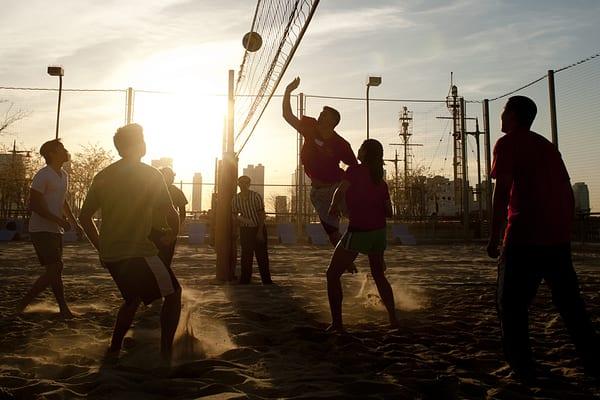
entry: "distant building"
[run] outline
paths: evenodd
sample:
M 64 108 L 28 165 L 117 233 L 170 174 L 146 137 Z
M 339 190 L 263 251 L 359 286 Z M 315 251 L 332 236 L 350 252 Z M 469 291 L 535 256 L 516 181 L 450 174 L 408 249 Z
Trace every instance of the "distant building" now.
M 590 209 L 589 190 L 587 184 L 582 182 L 578 182 L 573 185 L 573 189 L 575 204 L 575 211 L 578 213 L 589 213 Z
M 296 169 L 296 172 L 291 174 L 291 193 L 290 212 L 295 214 L 299 211 L 305 214 L 315 214 L 315 211 L 310 200 L 311 182 L 310 178 L 304 174 L 302 170 Z M 303 177 L 304 191 L 301 190 L 297 187 L 300 183 L 299 177 Z M 301 197 L 299 205 L 298 203 L 298 193 Z
M 442 176 L 435 176 L 435 177 L 428 179 L 428 186 L 430 191 L 429 196 L 429 207 L 428 205 L 429 214 L 435 213 L 439 216 L 457 216 L 461 210 L 456 206 L 454 182 Z
M 471 201 L 470 210 L 472 212 L 479 210 L 479 205 L 481 202 L 481 207 L 483 212 L 487 211 L 487 200 L 488 193 L 493 193 L 493 183 L 490 189 L 492 190 L 488 189 L 487 181 L 483 180 L 480 187 L 479 183 L 475 185 L 475 191 L 477 194 L 477 199 L 471 197 Z
M 275 197 L 275 204 L 276 222 L 289 222 L 289 219 L 287 203 L 287 196 L 282 196 L 280 195 Z
M 202 174 L 198 172 L 194 173 L 193 177 L 192 200 L 192 210 L 190 211 L 197 212 L 202 211 Z
M 172 169 L 173 167 L 173 159 L 171 158 L 164 157 L 155 160 L 151 160 L 151 166 L 159 169 L 162 168 L 167 167 Z
M 250 164 L 245 168 L 243 170 L 243 175 L 250 177 L 251 181 L 250 189 L 260 194 L 264 201 L 264 179 L 265 169 L 263 165 L 259 163 L 257 166 Z

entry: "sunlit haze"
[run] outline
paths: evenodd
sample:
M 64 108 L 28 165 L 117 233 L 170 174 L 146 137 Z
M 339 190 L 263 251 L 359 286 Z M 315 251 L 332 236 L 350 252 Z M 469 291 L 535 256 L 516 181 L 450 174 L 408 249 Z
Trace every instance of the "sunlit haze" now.
M 225 115 L 228 69 L 238 71 L 243 55 L 241 37 L 250 29 L 254 3 L 233 0 L 222 2 L 153 1 L 101 4 L 90 1 L 63 1 L 60 8 L 42 1 L 13 2 L 3 6 L 0 29 L 4 45 L 0 47 L 0 86 L 57 88 L 57 79 L 46 74 L 46 65 L 59 64 L 65 68 L 64 89 L 118 89 L 114 92 L 63 92 L 60 136 L 73 153 L 90 142 L 112 149 L 112 136 L 116 128 L 125 123 L 126 88 L 135 89 L 134 122 L 144 125 L 148 149 L 146 160 L 164 157 L 173 158 L 178 181 L 190 182 L 194 172 L 202 172 L 205 183 L 214 181 L 214 159 L 220 156 Z M 382 85 L 372 89 L 371 98 L 420 99 L 446 99 L 452 70 L 461 94 L 471 101 L 501 95 L 545 74 L 548 69 L 556 69 L 598 52 L 600 5 L 596 2 L 501 2 L 465 0 L 445 1 L 323 1 L 276 93 L 295 76 L 301 76 L 300 93 L 364 98 L 367 75 L 382 75 Z M 393 158 L 395 147 L 389 145 L 398 141 L 398 111 L 406 104 L 415 112 L 413 141 L 424 145 L 414 149 L 414 163 L 451 178 L 451 165 L 448 159 L 448 121 L 435 119 L 449 114 L 443 104 L 389 103 L 371 102 L 371 135 L 383 141 L 387 158 Z M 296 135 L 281 117 L 281 98 L 274 97 L 240 158 L 240 171 L 248 164 L 265 164 L 265 182 L 289 185 L 296 161 Z M 0 136 L 0 143 L 10 145 L 15 139 L 21 147 L 36 148 L 54 133 L 57 92 L 0 90 L 0 97 L 32 113 Z M 582 135 L 592 141 L 584 148 L 563 135 L 563 153 L 574 181 L 587 181 L 595 167 L 586 149 L 598 144 L 592 122 L 578 117 L 573 122 L 561 106 L 570 111 L 579 97 L 560 95 L 568 80 L 557 75 L 559 127 L 564 135 Z M 360 101 L 307 98 L 307 114 L 317 115 L 323 105 L 334 105 L 343 115 L 338 130 L 357 149 L 365 135 L 365 105 Z M 542 84 L 524 93 L 533 96 L 541 110 L 534 128 L 549 138 L 546 85 Z M 491 104 L 492 141 L 500 137 L 498 117 L 503 103 L 499 101 Z M 600 181 L 590 183 L 593 208 L 600 208 Z M 481 104 L 472 103 L 467 110 L 474 116 L 481 117 Z M 468 169 L 472 183 L 476 180 L 476 166 L 472 156 Z M 388 174 L 393 172 L 392 164 L 387 163 Z

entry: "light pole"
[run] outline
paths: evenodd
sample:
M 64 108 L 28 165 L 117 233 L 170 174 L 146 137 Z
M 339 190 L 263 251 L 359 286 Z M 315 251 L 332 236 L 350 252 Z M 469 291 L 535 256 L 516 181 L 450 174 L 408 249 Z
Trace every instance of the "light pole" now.
M 61 105 L 62 83 L 62 78 L 64 75 L 64 71 L 63 67 L 59 66 L 48 66 L 47 73 L 51 76 L 59 76 L 59 83 L 58 106 L 57 111 L 56 132 L 55 139 L 58 139 L 59 135 L 59 129 L 60 109 Z
M 371 86 L 379 86 L 381 83 L 381 77 L 375 76 L 370 76 L 368 79 L 366 87 L 366 127 L 367 139 L 369 139 L 369 90 Z

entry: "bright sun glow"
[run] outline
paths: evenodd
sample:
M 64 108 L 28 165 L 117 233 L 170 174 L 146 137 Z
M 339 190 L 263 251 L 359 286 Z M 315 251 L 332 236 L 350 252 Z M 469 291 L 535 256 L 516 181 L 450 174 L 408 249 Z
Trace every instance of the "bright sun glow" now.
M 126 74 L 134 79 L 135 97 L 134 122 L 140 123 L 144 128 L 147 146 L 146 162 L 163 157 L 173 158 L 177 181 L 191 182 L 193 173 L 202 172 L 204 182 L 213 182 L 215 158 L 220 157 L 222 146 L 222 137 L 226 110 L 227 98 L 223 95 L 227 89 L 227 65 L 239 58 L 239 46 L 233 46 L 229 43 L 213 42 L 191 47 L 182 47 L 155 54 L 139 63 L 131 66 Z M 169 93 L 149 93 L 142 90 L 154 90 Z
M 149 93 L 136 95 L 135 121 L 143 125 L 147 144 L 147 161 L 163 157 L 173 158 L 177 180 L 183 179 L 189 181 L 193 172 L 202 172 L 205 181 L 211 181 L 210 172 L 214 170 L 214 159 L 220 155 L 222 144 L 222 137 L 226 99 L 222 97 L 202 96 L 191 94 L 158 95 Z

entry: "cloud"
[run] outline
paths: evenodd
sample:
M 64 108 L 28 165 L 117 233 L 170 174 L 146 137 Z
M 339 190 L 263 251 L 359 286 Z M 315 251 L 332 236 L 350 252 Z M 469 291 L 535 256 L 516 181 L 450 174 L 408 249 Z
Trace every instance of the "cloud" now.
M 309 29 L 310 35 L 310 41 L 307 45 L 311 47 L 315 47 L 324 46 L 333 42 L 354 40 L 358 36 L 362 36 L 370 34 L 381 34 L 385 31 L 387 32 L 395 30 L 405 29 L 413 26 L 413 23 L 405 18 L 401 7 L 368 7 L 349 10 L 336 10 L 332 12 L 324 13 L 320 13 L 317 9 L 317 14 L 314 18 Z

